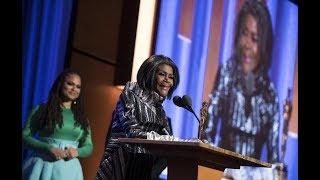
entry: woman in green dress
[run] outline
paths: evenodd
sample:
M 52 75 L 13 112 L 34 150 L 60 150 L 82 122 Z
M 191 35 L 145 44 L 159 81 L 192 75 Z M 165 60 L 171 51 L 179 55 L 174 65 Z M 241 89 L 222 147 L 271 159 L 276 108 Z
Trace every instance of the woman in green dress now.
M 22 132 L 23 145 L 32 150 L 31 156 L 26 159 L 23 164 L 23 179 L 36 180 L 55 180 L 82 180 L 83 177 L 81 165 L 78 158 L 88 157 L 92 153 L 93 145 L 91 137 L 91 133 L 88 119 L 84 112 L 83 103 L 81 93 L 81 79 L 79 74 L 71 70 L 64 70 L 55 81 L 50 91 L 47 102 L 37 106 L 32 111 Z

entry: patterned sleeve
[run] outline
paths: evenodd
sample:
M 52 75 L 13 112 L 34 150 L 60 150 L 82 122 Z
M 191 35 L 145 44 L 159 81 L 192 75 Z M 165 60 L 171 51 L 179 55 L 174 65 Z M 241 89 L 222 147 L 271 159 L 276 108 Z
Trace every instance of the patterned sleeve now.
M 134 93 L 130 90 L 126 88 L 125 88 L 121 95 L 116 107 L 113 117 L 114 121 L 113 120 L 112 128 L 116 127 L 116 129 L 121 129 L 122 132 L 125 132 L 127 137 L 133 137 L 146 138 L 146 132 L 143 132 L 143 128 L 142 127 L 139 123 L 136 117 L 136 109 L 135 105 L 136 101 Z
M 220 66 L 218 70 L 215 83 L 214 88 L 212 92 L 209 96 L 210 96 L 210 104 L 208 109 L 208 113 L 209 113 L 205 131 L 205 137 L 209 142 L 214 144 L 215 142 L 215 136 L 216 134 L 219 117 L 221 115 L 222 107 L 223 91 L 224 91 L 227 78 L 225 77 L 226 75 L 226 71 L 224 67 L 225 66 Z
M 173 135 L 172 126 L 171 122 L 171 118 L 169 117 L 167 117 L 167 126 L 165 127 L 169 134 L 169 135 Z
M 269 127 L 267 143 L 268 155 L 268 162 L 273 162 L 271 163 L 279 162 L 279 136 L 280 122 L 279 105 L 279 101 L 277 95 L 276 96 L 272 83 L 270 87 L 271 88 L 272 96 L 270 110 L 270 123 Z

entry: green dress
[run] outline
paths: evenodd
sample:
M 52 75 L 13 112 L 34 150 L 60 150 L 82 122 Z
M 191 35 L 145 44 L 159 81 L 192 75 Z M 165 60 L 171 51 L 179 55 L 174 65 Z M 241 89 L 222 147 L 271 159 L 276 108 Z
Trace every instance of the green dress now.
M 22 132 L 23 144 L 33 150 L 33 154 L 24 161 L 22 170 L 23 179 L 36 180 L 82 180 L 83 178 L 82 169 L 78 158 L 88 157 L 92 153 L 93 145 L 91 137 L 91 130 L 86 136 L 83 130 L 79 126 L 75 126 L 75 121 L 71 109 L 63 108 L 62 109 L 63 124 L 61 128 L 57 125 L 52 134 L 44 130 L 36 131 L 35 128 L 35 113 L 39 107 L 38 105 L 32 112 L 27 121 L 25 127 Z M 58 160 L 54 159 L 50 154 L 50 149 L 54 147 L 64 149 L 71 146 L 78 149 L 78 157 L 69 160 L 62 159 Z M 39 138 L 34 138 L 38 132 Z

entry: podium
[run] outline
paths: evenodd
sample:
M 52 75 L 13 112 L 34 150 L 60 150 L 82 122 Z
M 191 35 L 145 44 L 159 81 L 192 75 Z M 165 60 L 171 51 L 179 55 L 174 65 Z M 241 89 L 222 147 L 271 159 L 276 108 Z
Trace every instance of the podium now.
M 118 140 L 120 143 L 140 145 L 148 150 L 153 154 L 162 157 L 166 159 L 168 164 L 168 179 L 171 180 L 181 179 L 188 180 L 196 180 L 198 176 L 198 165 L 204 166 L 210 168 L 222 171 L 226 168 L 240 169 L 240 166 L 265 167 L 271 167 L 270 163 L 263 162 L 254 158 L 249 157 L 224 149 L 218 147 L 214 147 L 204 143 L 200 142 L 171 141 L 152 140 L 131 138 L 119 138 Z

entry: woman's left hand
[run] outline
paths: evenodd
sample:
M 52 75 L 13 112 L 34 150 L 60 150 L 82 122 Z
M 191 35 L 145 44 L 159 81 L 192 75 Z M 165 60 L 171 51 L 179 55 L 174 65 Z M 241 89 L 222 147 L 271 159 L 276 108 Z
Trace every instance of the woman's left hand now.
M 65 151 L 67 155 L 67 157 L 65 158 L 70 159 L 74 158 L 78 156 L 78 152 L 76 148 L 71 147 L 67 147 L 69 148 L 65 149 Z

